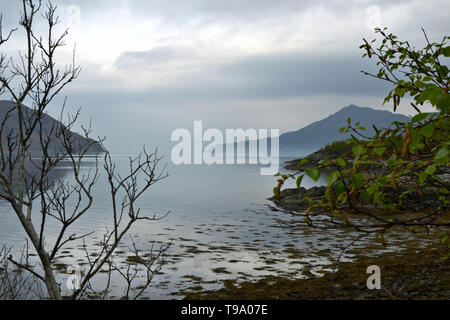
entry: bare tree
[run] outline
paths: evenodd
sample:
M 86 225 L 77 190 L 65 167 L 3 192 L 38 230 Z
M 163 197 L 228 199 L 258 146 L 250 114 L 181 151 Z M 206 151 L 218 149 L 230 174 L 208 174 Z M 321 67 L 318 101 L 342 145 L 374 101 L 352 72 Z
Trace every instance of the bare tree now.
M 41 1 L 23 0 L 20 24 L 26 35 L 26 49 L 16 60 L 1 53 L 0 62 L 0 96 L 7 96 L 12 102 L 11 108 L 6 112 L 0 127 L 0 196 L 10 204 L 38 257 L 39 264 L 35 266 L 24 264 L 10 256 L 8 260 L 17 267 L 26 271 L 44 283 L 50 299 L 62 299 L 60 284 L 56 280 L 53 265 L 58 254 L 67 244 L 79 240 L 84 242 L 91 233 L 79 235 L 70 232 L 70 228 L 91 208 L 93 201 L 93 188 L 99 178 L 101 150 L 96 146 L 100 143 L 89 138 L 92 129 L 83 127 L 84 138 L 72 132 L 79 116 L 79 112 L 72 116 L 63 124 L 64 103 L 62 107 L 60 121 L 49 122 L 46 113 L 47 108 L 68 84 L 78 78 L 81 68 L 75 64 L 75 49 L 71 64 L 59 69 L 55 60 L 55 52 L 65 45 L 67 30 L 56 36 L 55 27 L 59 22 L 54 4 L 48 4 L 43 15 Z M 142 215 L 136 202 L 149 187 L 167 176 L 165 167 L 159 170 L 160 157 L 156 153 L 148 153 L 145 149 L 140 155 L 130 159 L 129 170 L 124 176 L 119 173 L 108 151 L 103 154 L 103 168 L 110 187 L 113 224 L 104 235 L 100 251 L 94 259 L 85 245 L 85 254 L 89 266 L 80 282 L 79 286 L 69 298 L 75 299 L 83 297 L 91 286 L 91 279 L 102 271 L 118 271 L 111 263 L 115 251 L 134 223 L 145 220 L 157 220 L 163 217 Z M 74 180 L 73 184 L 54 177 L 54 169 L 63 161 L 69 163 Z M 44 19 L 48 28 L 45 36 L 38 35 L 34 29 L 35 19 Z M 4 46 L 17 29 L 12 30 L 3 36 L 0 21 L 0 46 Z M 83 165 L 85 158 L 94 152 L 95 164 L 87 170 Z M 46 230 L 50 218 L 58 223 L 58 229 Z M 52 244 L 45 237 L 50 234 L 56 239 Z M 156 257 L 160 258 L 166 248 L 161 248 Z M 30 104 L 31 109 L 26 107 L 25 103 Z

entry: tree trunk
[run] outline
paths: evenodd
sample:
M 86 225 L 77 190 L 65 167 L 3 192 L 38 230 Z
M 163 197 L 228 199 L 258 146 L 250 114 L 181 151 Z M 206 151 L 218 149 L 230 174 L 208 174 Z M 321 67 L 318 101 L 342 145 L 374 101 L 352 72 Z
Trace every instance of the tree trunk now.
M 56 280 L 54 274 L 49 256 L 44 247 L 40 245 L 39 238 L 32 223 L 31 219 L 27 219 L 22 212 L 17 212 L 17 209 L 16 212 L 34 247 L 39 257 L 42 264 L 43 269 L 45 273 L 44 278 L 49 297 L 52 300 L 62 300 L 62 298 L 59 285 Z

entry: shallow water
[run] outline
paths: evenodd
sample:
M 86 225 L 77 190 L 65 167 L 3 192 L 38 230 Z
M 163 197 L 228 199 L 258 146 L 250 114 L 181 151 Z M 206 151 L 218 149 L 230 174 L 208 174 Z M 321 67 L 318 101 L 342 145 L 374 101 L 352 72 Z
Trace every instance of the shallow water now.
M 217 287 L 222 279 L 235 279 L 248 280 L 271 274 L 292 277 L 303 277 L 305 272 L 317 273 L 322 270 L 328 270 L 332 259 L 337 257 L 341 248 L 351 241 L 350 235 L 337 232 L 326 234 L 308 229 L 293 231 L 280 226 L 278 219 L 292 219 L 289 215 L 270 208 L 271 202 L 267 200 L 276 182 L 276 178 L 269 176 L 260 176 L 258 165 L 175 166 L 168 164 L 169 177 L 151 187 L 139 202 L 143 215 L 163 214 L 170 210 L 170 214 L 162 220 L 137 223 L 130 233 L 136 237 L 138 247 L 145 252 L 154 240 L 158 243 L 172 243 L 167 263 L 146 293 L 146 298 L 180 298 L 178 291 L 199 285 L 204 289 Z M 95 249 L 95 243 L 99 241 L 101 233 L 112 221 L 110 197 L 105 179 L 101 177 L 95 189 L 94 203 L 91 209 L 69 232 L 78 234 L 96 231 L 87 245 Z M 25 238 L 16 218 L 6 202 L 0 202 L 0 244 L 13 245 L 19 249 Z M 67 245 L 58 262 L 64 265 L 83 265 L 82 241 Z M 130 244 L 126 237 L 116 259 L 125 260 L 130 254 Z M 118 163 L 120 170 L 126 170 L 128 155 L 116 155 L 112 158 Z M 52 243 L 56 226 L 53 221 L 47 229 L 46 242 Z M 61 166 L 59 177 L 70 179 L 69 167 Z M 118 282 L 110 295 L 116 299 L 123 294 Z M 308 188 L 315 184 L 306 178 L 302 184 Z M 95 283 L 101 286 L 106 279 L 100 276 Z M 62 272 L 58 279 L 63 283 L 68 276 Z M 285 186 L 293 186 L 294 180 Z M 352 257 L 345 255 L 344 260 Z

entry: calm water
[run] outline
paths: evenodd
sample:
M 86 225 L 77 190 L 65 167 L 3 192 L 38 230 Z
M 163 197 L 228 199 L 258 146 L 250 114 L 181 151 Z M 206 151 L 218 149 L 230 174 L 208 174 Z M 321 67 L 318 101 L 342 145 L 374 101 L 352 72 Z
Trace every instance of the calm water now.
M 167 217 L 159 221 L 138 223 L 131 232 L 138 240 L 138 247 L 145 252 L 154 240 L 161 244 L 171 242 L 169 261 L 148 291 L 146 297 L 151 298 L 179 298 L 178 291 L 196 285 L 191 276 L 199 277 L 210 284 L 202 284 L 204 289 L 220 286 L 219 280 L 233 278 L 242 280 L 255 279 L 268 273 L 300 278 L 305 268 L 313 272 L 327 268 L 330 258 L 339 254 L 337 250 L 348 242 L 349 238 L 337 233 L 331 237 L 308 229 L 295 231 L 280 227 L 278 219 L 292 219 L 290 215 L 275 211 L 268 206 L 272 203 L 266 199 L 271 196 L 276 179 L 270 176 L 261 176 L 257 165 L 204 166 L 175 166 L 168 164 L 169 177 L 150 188 L 139 203 L 143 214 L 154 215 L 172 211 Z M 95 191 L 95 200 L 92 208 L 69 233 L 84 233 L 97 230 L 91 241 L 92 249 L 100 237 L 100 232 L 111 223 L 111 205 L 106 181 L 101 177 Z M 19 248 L 24 242 L 24 236 L 18 223 L 7 203 L 0 202 L 0 244 L 7 244 Z M 59 262 L 66 264 L 82 264 L 81 241 L 69 244 Z M 126 169 L 128 155 L 115 155 L 114 159 L 122 170 Z M 129 254 L 129 242 L 125 240 L 118 259 L 125 259 Z M 58 176 L 64 179 L 71 179 L 67 168 L 60 166 Z M 52 223 L 47 230 L 47 243 L 53 243 Z M 118 286 L 113 292 L 115 298 L 122 294 Z M 314 184 L 305 178 L 304 186 L 308 187 Z M 60 278 L 63 282 L 67 276 L 61 273 Z M 103 280 L 99 277 L 97 284 L 101 284 Z

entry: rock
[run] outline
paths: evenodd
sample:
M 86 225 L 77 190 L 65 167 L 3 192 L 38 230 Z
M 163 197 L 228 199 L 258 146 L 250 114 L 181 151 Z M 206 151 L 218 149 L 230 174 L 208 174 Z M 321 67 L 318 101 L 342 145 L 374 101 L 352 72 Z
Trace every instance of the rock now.
M 269 200 L 273 201 L 275 205 L 287 211 L 295 211 L 300 212 L 305 210 L 309 207 L 308 203 L 303 200 L 307 197 L 320 197 L 324 195 L 326 188 L 322 186 L 320 187 L 313 187 L 309 189 L 302 188 L 293 188 L 282 190 L 280 194 L 280 198 L 274 197 L 269 198 Z

